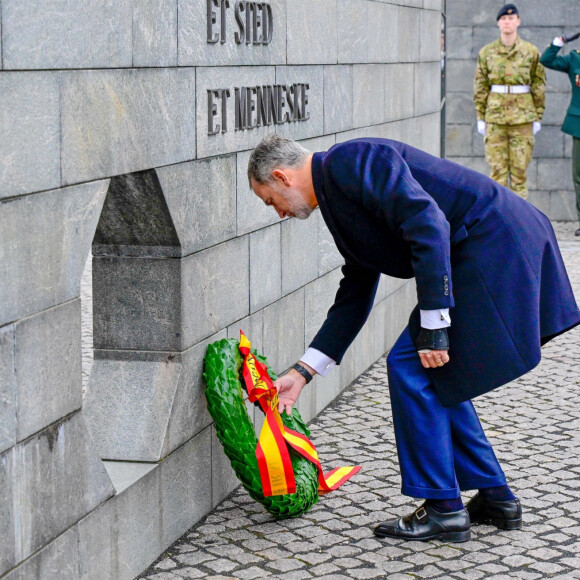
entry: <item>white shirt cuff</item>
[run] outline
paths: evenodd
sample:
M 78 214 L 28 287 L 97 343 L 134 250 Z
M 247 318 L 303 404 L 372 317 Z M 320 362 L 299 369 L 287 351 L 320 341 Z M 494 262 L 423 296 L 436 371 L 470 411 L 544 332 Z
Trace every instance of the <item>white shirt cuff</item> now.
M 449 314 L 449 308 L 445 309 L 429 310 L 420 310 L 421 323 L 421 327 L 427 329 L 439 329 L 451 326 L 451 322 Z
M 308 365 L 316 371 L 321 376 L 325 377 L 336 364 L 335 361 L 317 349 L 312 348 L 308 348 L 305 354 L 299 359 Z

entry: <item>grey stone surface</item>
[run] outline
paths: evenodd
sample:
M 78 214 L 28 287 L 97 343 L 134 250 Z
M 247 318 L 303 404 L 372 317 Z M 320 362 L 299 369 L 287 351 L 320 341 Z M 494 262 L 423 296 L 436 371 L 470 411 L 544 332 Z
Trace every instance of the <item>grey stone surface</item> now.
M 570 164 L 568 160 L 564 159 L 538 159 L 538 188 L 545 190 L 572 190 L 571 179 Z
M 239 340 L 240 336 L 240 331 L 241 329 L 251 342 L 252 347 L 256 348 L 259 352 L 263 352 L 263 311 L 261 310 L 234 323 L 227 328 L 227 338 L 234 338 Z
M 5 274 L 0 279 L 0 325 L 37 312 L 78 296 L 81 276 L 104 199 L 108 181 L 77 186 L 16 199 L 2 204 L 0 214 L 0 258 Z M 25 237 L 21 232 L 29 232 Z
M 127 461 L 108 461 L 104 460 L 103 464 L 110 478 L 115 490 L 116 495 L 121 493 L 156 467 L 156 463 L 137 462 Z M 84 416 L 88 415 L 85 411 Z
M 216 433 L 215 427 L 211 426 L 211 501 L 212 509 L 224 500 L 240 483 L 231 465 L 230 461 L 225 454 Z
M 67 529 L 113 494 L 114 489 L 100 459 L 95 455 L 80 414 L 76 413 L 68 418 L 47 428 L 16 448 L 14 480 L 12 484 L 19 499 L 15 512 L 19 537 L 16 545 L 17 561 L 21 561 Z M 41 504 L 43 509 L 37 509 Z
M 268 357 L 271 368 L 279 374 L 294 364 L 304 353 L 304 289 L 300 289 L 264 309 L 263 320 L 263 354 Z
M 397 61 L 402 62 L 417 62 L 420 57 L 420 43 L 412 32 L 420 30 L 421 11 L 413 8 L 401 8 L 397 10 L 397 27 L 399 34 Z
M 384 72 L 384 90 L 385 94 L 384 103 L 384 120 L 389 121 L 412 117 L 414 113 L 414 99 L 410 99 L 409 95 L 414 93 L 415 82 L 420 82 L 420 91 L 423 92 L 423 84 L 428 79 L 416 79 L 416 75 L 413 64 L 393 64 L 385 67 Z M 429 89 L 428 94 L 432 94 L 433 89 Z
M 369 44 L 367 41 L 368 19 L 368 11 L 370 2 L 355 0 L 341 0 L 337 21 L 337 59 L 339 63 L 366 63 L 368 60 Z
M 276 83 L 281 84 L 308 83 L 308 102 L 306 106 L 306 113 L 310 118 L 306 121 L 298 121 L 275 126 L 277 134 L 297 140 L 306 139 L 321 136 L 324 131 L 324 78 L 322 66 L 293 66 L 283 67 L 277 66 L 276 71 Z
M 282 223 L 271 226 L 250 234 L 250 311 L 255 312 L 278 299 L 282 296 L 282 256 L 281 227 Z
M 318 277 L 318 221 L 320 217 L 320 212 L 315 212 L 306 220 L 288 219 L 281 224 L 281 258 L 282 280 L 282 293 L 286 295 Z
M 14 519 L 14 512 L 15 500 L 13 483 L 14 479 L 15 450 L 13 449 L 0 454 L 0 537 L 2 537 L 2 542 L 0 542 L 0 575 L 13 567 L 17 563 L 16 554 L 16 541 Z
M 244 317 L 249 314 L 249 240 L 247 236 L 205 250 L 184 259 L 182 285 L 183 343 L 186 347 L 192 345 L 225 328 L 231 323 Z
M 473 93 L 473 86 L 476 64 L 476 60 L 457 60 L 451 59 L 447 61 L 447 83 L 448 91 L 452 92 L 457 91 Z M 451 118 L 448 122 L 454 122 Z
M 235 131 L 235 88 L 271 85 L 276 83 L 275 67 L 229 67 L 197 68 L 197 84 L 196 99 L 198 104 L 197 109 L 197 157 L 205 157 L 253 148 L 265 135 L 275 132 L 273 125 L 244 130 Z M 214 135 L 208 135 L 208 90 L 229 89 L 231 94 L 227 100 L 227 132 L 221 132 Z M 222 99 L 216 99 L 217 113 L 216 122 L 223 130 L 224 124 L 221 118 L 222 106 Z
M 230 155 L 158 168 L 156 171 L 178 235 L 184 256 L 224 241 L 236 235 L 236 156 Z
M 6 326 L 0 328 L 0 453 L 16 444 L 17 424 L 17 391 L 14 360 L 14 326 Z
M 319 258 L 318 256 L 319 270 L 319 277 L 334 269 L 340 266 L 344 263 L 344 259 L 338 250 L 331 234 L 321 216 L 320 215 L 319 223 L 318 240 Z
M 373 2 L 367 2 L 368 9 L 367 20 L 367 32 L 364 37 L 368 48 L 368 58 L 366 62 L 384 63 L 389 62 L 396 62 L 399 57 L 399 46 L 402 38 L 401 31 L 398 25 L 399 13 L 405 9 L 388 4 Z
M 570 100 L 570 95 L 569 90 L 565 92 L 546 92 L 546 109 L 542 121 L 542 125 L 551 124 L 559 126 L 563 123 Z M 560 73 L 562 77 L 566 78 L 566 76 Z
M 441 14 L 437 11 L 431 11 L 423 10 L 420 14 L 420 61 L 435 61 L 440 62 L 441 56 Z
M 207 0 L 178 0 L 179 18 L 179 66 L 259 65 L 266 64 L 284 64 L 286 60 L 286 4 L 275 1 L 267 2 L 272 9 L 273 29 L 270 44 L 262 44 L 263 35 L 259 31 L 257 43 L 254 43 L 253 30 L 250 38 L 252 43 L 248 44 L 244 25 L 244 42 L 237 44 L 236 33 L 240 30 L 235 17 L 235 2 L 230 2 L 230 6 L 226 9 L 226 34 L 225 41 L 221 43 L 221 7 L 213 6 L 217 21 L 213 28 L 214 38 L 217 33 L 218 42 L 208 44 L 207 13 Z M 239 14 L 245 19 L 244 10 Z
M 537 157 L 546 158 L 560 158 L 564 157 L 564 134 L 561 132 L 559 127 L 557 127 L 546 125 L 542 125 L 541 131 L 535 135 L 534 155 Z M 569 183 L 571 190 L 572 188 L 571 179 Z
M 17 429 L 17 440 L 21 441 L 82 406 L 82 396 L 80 387 L 81 375 L 81 335 L 80 300 L 76 299 L 65 304 L 20 321 L 14 325 L 14 358 L 16 371 L 18 424 Z
M 123 349 L 164 351 L 173 350 L 183 350 L 183 334 L 181 328 L 181 279 L 183 264 L 181 260 L 170 259 L 94 256 L 93 261 L 93 305 L 94 347 L 101 349 Z
M 15 0 L 3 0 L 2 12 L 3 60 L 5 69 L 45 69 L 115 67 L 132 66 L 132 2 L 128 0 L 107 1 L 89 0 L 82 3 L 72 3 L 65 0 L 32 0 L 26 3 Z
M 194 159 L 196 154 L 195 119 L 195 69 L 166 69 L 160 70 L 85 71 L 72 73 L 63 73 L 61 93 L 62 139 L 62 179 L 65 184 L 94 179 L 105 176 L 127 173 L 158 166 Z
M 415 98 L 414 113 L 416 116 L 429 114 L 440 110 L 441 95 L 440 76 L 441 74 L 439 61 L 435 62 L 419 63 L 415 64 Z
M 3 136 L 0 142 L 0 199 L 29 192 L 60 186 L 60 134 L 59 111 L 59 75 L 53 72 L 41 73 L 15 73 L 3 72 L 0 78 L 0 93 L 2 97 L 0 104 L 0 131 Z
M 467 23 L 474 25 L 483 25 L 491 27 L 496 27 L 496 14 L 503 4 L 503 0 L 492 0 L 484 4 L 481 3 L 477 0 L 448 0 L 446 5 L 448 26 L 463 26 Z
M 161 541 L 163 546 L 169 546 L 182 535 L 183 531 L 198 521 L 212 509 L 212 476 L 211 429 L 209 427 L 188 441 L 159 466 L 160 474 L 160 487 L 162 494 L 157 506 L 161 514 Z M 219 485 L 219 481 L 214 482 Z
M 550 215 L 551 215 L 560 220 L 567 221 L 571 221 L 574 223 L 578 223 L 578 218 L 576 208 L 575 195 L 573 191 L 550 191 Z
M 331 0 L 287 0 L 287 64 L 332 64 L 337 63 L 337 3 Z
M 460 92 L 453 92 L 448 95 L 446 101 L 446 113 L 455 124 L 469 124 L 471 127 L 476 124 L 477 118 L 472 93 Z
M 336 269 L 308 284 L 305 288 L 305 345 L 308 346 L 318 331 L 325 319 L 329 308 L 332 306 L 342 276 L 341 269 Z
M 133 67 L 140 67 L 177 66 L 177 28 L 178 0 L 134 0 L 133 5 Z
M 383 122 L 385 105 L 385 66 L 377 64 L 369 65 L 353 65 L 353 103 L 354 107 L 353 118 L 353 123 L 355 127 L 364 127 L 377 124 Z
M 473 127 L 469 125 L 462 125 L 448 124 L 446 128 L 446 144 L 445 151 L 447 157 L 460 157 L 466 155 L 466 153 L 471 153 Z
M 462 26 L 447 26 L 446 39 L 447 59 L 470 59 L 476 57 L 477 55 L 473 53 L 475 48 L 473 42 L 473 27 L 464 25 Z
M 347 65 L 337 66 L 324 66 L 324 133 L 329 133 L 347 130 L 353 128 L 353 75 L 352 66 Z

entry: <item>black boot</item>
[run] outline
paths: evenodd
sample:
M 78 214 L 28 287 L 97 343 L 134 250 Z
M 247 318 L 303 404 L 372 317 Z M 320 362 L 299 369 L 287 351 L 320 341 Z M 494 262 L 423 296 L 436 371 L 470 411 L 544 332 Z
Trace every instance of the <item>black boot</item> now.
M 470 522 L 469 515 L 466 509 L 447 513 L 442 513 L 425 504 L 414 512 L 404 517 L 379 524 L 374 530 L 375 535 L 381 537 L 388 537 L 400 539 L 425 541 L 437 539 L 449 542 L 464 542 L 470 540 Z
M 520 502 L 517 498 L 505 501 L 498 501 L 486 499 L 479 493 L 467 503 L 466 508 L 469 513 L 472 524 L 490 524 L 495 526 L 500 529 L 511 530 L 522 528 L 522 510 Z

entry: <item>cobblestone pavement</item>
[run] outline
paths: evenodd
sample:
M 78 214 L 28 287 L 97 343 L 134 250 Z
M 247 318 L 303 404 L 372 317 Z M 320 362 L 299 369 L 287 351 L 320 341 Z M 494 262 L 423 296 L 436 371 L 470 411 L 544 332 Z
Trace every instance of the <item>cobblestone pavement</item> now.
M 244 579 L 265 578 L 363 578 L 420 579 L 580 578 L 580 377 L 576 369 L 580 361 L 580 327 L 548 343 L 540 367 L 513 383 L 475 400 L 481 419 L 512 486 L 521 499 L 524 511 L 524 528 L 519 531 L 499 531 L 487 525 L 472 528 L 472 541 L 460 544 L 374 539 L 372 529 L 377 522 L 403 515 L 418 505 L 417 501 L 401 495 L 384 360 L 378 361 L 311 424 L 312 438 L 318 448 L 326 470 L 337 465 L 361 464 L 364 469 L 340 490 L 321 498 L 311 511 L 297 519 L 276 521 L 240 487 L 171 547 L 139 579 L 176 580 L 183 578 Z M 555 224 L 576 293 L 580 297 L 580 243 L 573 238 L 574 224 Z

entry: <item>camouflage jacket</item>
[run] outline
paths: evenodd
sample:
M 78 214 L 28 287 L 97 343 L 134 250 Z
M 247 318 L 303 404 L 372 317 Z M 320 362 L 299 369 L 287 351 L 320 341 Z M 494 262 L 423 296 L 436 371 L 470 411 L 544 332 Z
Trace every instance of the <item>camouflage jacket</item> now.
M 478 119 L 493 123 L 511 125 L 527 123 L 541 120 L 545 106 L 545 69 L 539 62 L 539 50 L 532 44 L 523 40 L 518 36 L 513 47 L 506 47 L 499 39 L 483 47 L 479 53 L 474 84 L 474 101 Z M 517 94 L 492 93 L 490 89 L 494 85 L 529 85 L 531 93 Z

